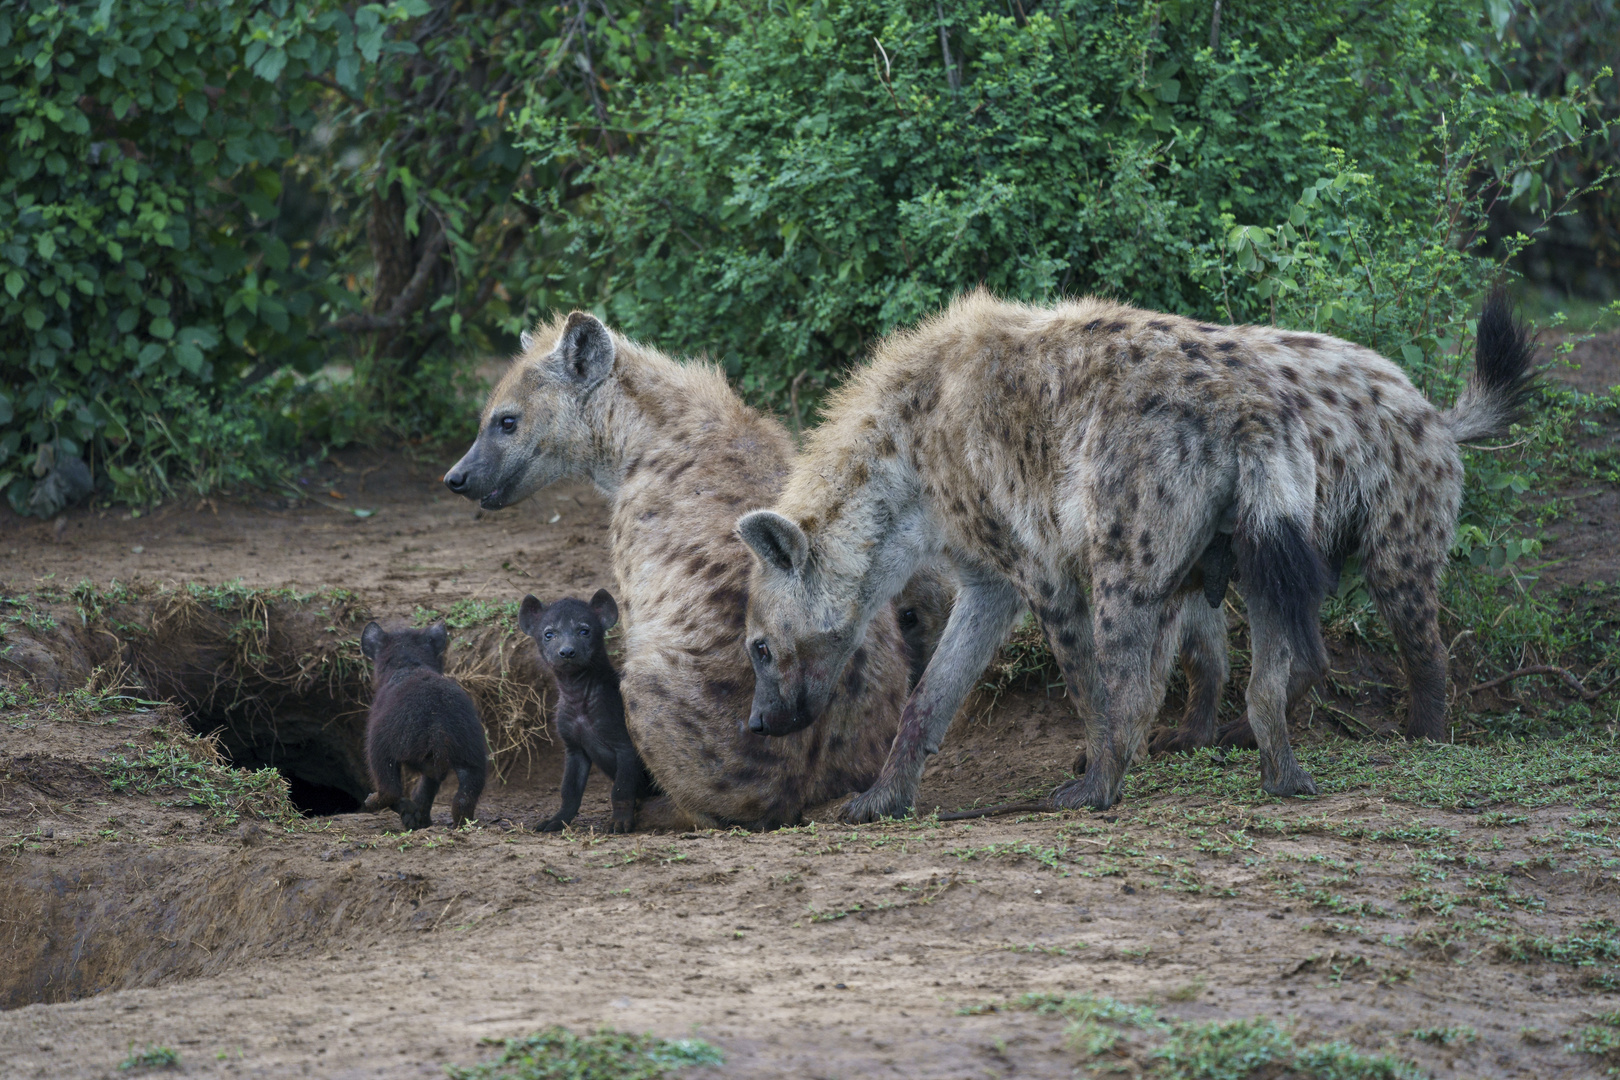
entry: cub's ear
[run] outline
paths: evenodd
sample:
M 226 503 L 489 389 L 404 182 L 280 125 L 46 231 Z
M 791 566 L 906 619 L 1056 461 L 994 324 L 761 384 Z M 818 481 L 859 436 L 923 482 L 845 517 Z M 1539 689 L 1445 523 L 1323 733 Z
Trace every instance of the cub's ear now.
M 619 616 L 618 607 L 612 595 L 604 588 L 597 591 L 593 596 L 589 605 L 601 620 L 604 631 L 611 628 L 618 622 Z
M 529 331 L 525 330 L 520 333 L 520 349 L 522 353 L 528 353 L 534 344 L 534 335 Z
M 542 629 L 539 623 L 539 618 L 545 607 L 543 603 L 531 594 L 525 596 L 521 602 L 518 617 L 519 628 L 522 632 L 532 637 L 538 637 Z
M 809 541 L 803 530 L 794 522 L 780 514 L 769 510 L 757 510 L 744 515 L 738 521 L 736 528 L 738 535 L 766 564 L 786 573 L 797 574 L 802 570 L 809 554 Z
M 568 318 L 554 353 L 565 375 L 583 390 L 592 389 L 610 374 L 615 360 L 615 347 L 610 333 L 600 320 L 587 313 L 575 311 Z
M 362 633 L 361 640 L 362 654 L 374 662 L 383 642 L 384 632 L 379 623 L 372 621 L 367 624 Z
M 427 638 L 435 653 L 438 657 L 442 658 L 446 651 L 448 643 L 446 624 L 442 620 L 434 623 L 427 628 Z

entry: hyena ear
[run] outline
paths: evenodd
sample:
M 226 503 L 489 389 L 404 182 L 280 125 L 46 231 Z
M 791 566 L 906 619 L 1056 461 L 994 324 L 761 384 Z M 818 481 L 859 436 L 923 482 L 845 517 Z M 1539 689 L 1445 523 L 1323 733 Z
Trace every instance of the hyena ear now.
M 611 373 L 615 357 L 615 349 L 611 335 L 601 321 L 587 313 L 576 311 L 569 316 L 555 350 L 555 354 L 566 376 L 585 390 L 593 388 Z
M 612 627 L 618 622 L 619 616 L 618 607 L 612 595 L 604 588 L 597 591 L 593 596 L 589 604 L 601 621 L 604 631 Z
M 525 353 L 529 352 L 533 345 L 534 341 L 534 335 L 529 331 L 525 330 L 520 333 L 520 348 L 521 352 Z
M 809 553 L 809 541 L 803 530 L 793 521 L 773 511 L 757 510 L 740 517 L 736 527 L 738 535 L 765 563 L 783 572 L 796 574 L 802 570 Z
M 442 620 L 432 624 L 427 630 L 427 638 L 437 657 L 442 658 L 446 651 L 448 643 L 446 624 Z
M 376 621 L 372 621 L 367 624 L 362 633 L 361 640 L 362 654 L 374 662 L 383 642 L 384 631 Z
M 545 607 L 543 603 L 531 594 L 525 596 L 521 602 L 518 617 L 519 628 L 524 633 L 532 637 L 537 637 L 541 630 L 539 623 L 539 618 Z

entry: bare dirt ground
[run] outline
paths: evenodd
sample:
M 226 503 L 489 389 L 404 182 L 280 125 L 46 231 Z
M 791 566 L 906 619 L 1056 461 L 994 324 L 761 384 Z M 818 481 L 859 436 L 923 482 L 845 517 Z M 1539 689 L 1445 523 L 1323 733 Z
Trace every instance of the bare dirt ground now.
M 1295 731 L 1304 763 L 1322 780 L 1322 798 L 1281 802 L 1260 796 L 1253 755 L 1214 755 L 1147 768 L 1116 811 L 944 823 L 929 819 L 855 828 L 823 822 L 767 835 L 715 832 L 604 837 L 608 790 L 594 775 L 575 832 L 540 836 L 522 828 L 555 808 L 561 753 L 549 743 L 487 792 L 476 829 L 451 831 L 444 794 L 432 830 L 400 835 L 394 814 L 309 817 L 295 830 L 212 815 L 171 794 L 118 790 L 115 759 L 167 741 L 183 721 L 173 708 L 102 713 L 38 701 L 0 710 L 0 996 L 0 1076 L 112 1077 L 132 1046 L 171 1046 L 186 1076 L 431 1077 L 489 1054 L 480 1040 L 526 1034 L 551 1024 L 701 1036 L 725 1052 L 726 1065 L 682 1074 L 751 1077 L 1068 1077 L 1093 1066 L 1131 1076 L 1167 1071 L 1163 1036 L 1139 1028 L 1097 1055 L 1066 1034 L 1063 1016 L 1018 1005 L 1024 995 L 1097 995 L 1152 1007 L 1165 1023 L 1270 1019 L 1301 1044 L 1336 1041 L 1410 1062 L 1417 1076 L 1594 1077 L 1616 1062 L 1580 1040 L 1620 1006 L 1620 767 L 1602 753 L 1535 759 L 1538 748 L 1483 751 L 1343 740 L 1319 722 Z M 0 514 L 0 586 L 13 592 L 92 579 L 350 589 L 374 612 L 402 615 L 474 595 L 502 603 L 532 591 L 546 600 L 610 585 L 604 500 L 584 486 L 561 486 L 510 510 L 482 516 L 438 485 L 444 460 L 357 451 L 305 476 L 316 503 L 275 497 L 167 506 L 147 515 L 75 510 L 62 527 Z M 963 716 L 924 777 L 921 810 L 1044 794 L 1065 775 L 1080 733 L 1061 691 L 1004 694 L 989 717 Z M 1592 484 L 1581 514 L 1555 526 L 1560 580 L 1613 580 L 1620 501 L 1612 485 Z M 1618 341 L 1591 350 L 1579 380 L 1620 382 Z M 1257 1077 L 1302 1075 L 1257 1063 Z

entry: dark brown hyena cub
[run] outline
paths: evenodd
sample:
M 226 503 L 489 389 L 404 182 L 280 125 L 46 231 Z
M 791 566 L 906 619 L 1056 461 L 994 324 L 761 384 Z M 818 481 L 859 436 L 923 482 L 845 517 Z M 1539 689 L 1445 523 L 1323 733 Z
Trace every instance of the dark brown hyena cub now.
M 572 822 L 579 809 L 588 773 L 593 763 L 613 781 L 611 833 L 633 831 L 638 800 L 659 791 L 632 743 L 626 725 L 619 675 L 606 654 L 605 634 L 618 620 L 617 604 L 607 590 L 601 588 L 588 603 L 570 597 L 547 606 L 531 595 L 524 597 L 519 614 L 519 627 L 536 640 L 542 657 L 554 673 L 560 694 L 555 715 L 566 753 L 559 811 L 536 828 L 543 832 L 559 831 Z
M 366 625 L 361 638 L 362 651 L 374 664 L 375 693 L 368 716 L 366 753 L 376 791 L 365 800 L 365 809 L 375 811 L 397 806 L 404 829 L 412 830 L 429 827 L 434 798 L 445 777 L 454 769 L 459 787 L 451 803 L 456 826 L 472 820 L 486 780 L 487 745 L 484 730 L 471 697 L 458 683 L 442 674 L 448 634 L 442 621 L 423 629 L 384 630 L 376 621 Z M 408 799 L 403 796 L 401 765 L 421 774 L 413 795 Z

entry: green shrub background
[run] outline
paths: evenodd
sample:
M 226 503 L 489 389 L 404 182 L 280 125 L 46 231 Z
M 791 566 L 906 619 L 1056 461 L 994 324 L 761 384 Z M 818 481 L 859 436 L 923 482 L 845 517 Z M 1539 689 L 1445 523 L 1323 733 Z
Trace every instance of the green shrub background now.
M 1212 320 L 1269 322 L 1343 335 L 1393 357 L 1440 404 L 1454 396 L 1471 358 L 1472 316 L 1484 287 L 1528 269 L 1558 284 L 1611 289 L 1620 257 L 1620 93 L 1599 41 L 1620 25 L 1614 0 L 1568 0 L 1530 8 L 1504 0 L 1375 0 L 1339 7 L 1295 0 L 1217 9 L 1208 0 L 813 0 L 527 3 L 520 0 L 193 0 L 23 0 L 0 7 L 0 492 L 23 513 L 46 446 L 82 455 L 96 474 L 96 500 L 136 503 L 282 482 L 302 456 L 361 441 L 458 441 L 470 435 L 480 363 L 510 353 L 522 328 L 548 313 L 580 306 L 674 353 L 717 359 L 747 398 L 808 425 L 822 395 L 879 335 L 917 320 L 976 284 L 1033 303 L 1089 292 Z M 1549 390 L 1510 453 L 1472 453 L 1456 556 L 1482 573 L 1451 576 L 1452 617 L 1492 629 L 1471 647 L 1496 663 L 1580 656 L 1593 670 L 1616 662 L 1614 634 L 1578 624 L 1579 599 L 1522 602 L 1556 483 L 1573 476 L 1614 480 L 1616 462 L 1579 442 L 1601 402 Z M 1339 628 L 1370 626 L 1353 571 L 1326 613 Z

